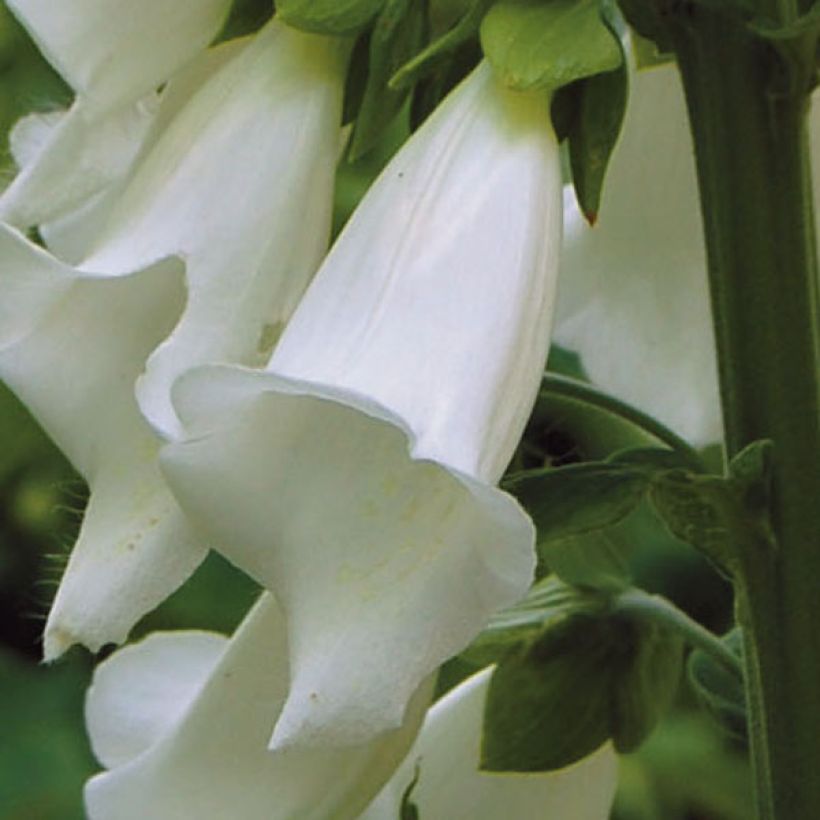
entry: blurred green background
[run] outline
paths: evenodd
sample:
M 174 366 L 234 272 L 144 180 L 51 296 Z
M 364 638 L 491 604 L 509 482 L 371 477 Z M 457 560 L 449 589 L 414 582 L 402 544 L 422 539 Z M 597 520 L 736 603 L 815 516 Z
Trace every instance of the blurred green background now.
M 83 730 L 83 697 L 95 659 L 76 647 L 66 658 L 47 668 L 40 663 L 40 636 L 48 608 L 78 528 L 86 498 L 86 486 L 9 391 L 0 385 L 0 727 L 0 820 L 71 820 L 82 817 L 82 783 L 97 769 Z M 752 816 L 748 772 L 741 744 L 729 739 L 698 707 L 691 691 L 684 682 L 676 708 L 638 752 L 622 758 L 621 787 L 614 816 L 619 820 L 747 820 Z M 730 625 L 731 602 L 727 586 L 702 559 L 654 526 L 643 524 L 631 530 L 636 541 L 635 572 L 643 586 L 664 593 L 706 625 L 720 633 Z M 67 106 L 72 96 L 0 2 L 0 180 L 7 181 L 13 174 L 5 136 L 21 114 Z M 231 632 L 257 594 L 253 584 L 219 557 L 212 555 L 186 586 L 137 626 L 133 638 L 157 629 L 196 628 Z M 549 409 L 528 429 L 528 453 L 538 449 L 556 464 L 587 458 L 580 429 L 587 423 L 566 407 Z M 343 163 L 339 173 L 335 226 L 340 228 L 371 180 L 406 134 L 406 111 L 375 150 L 354 164 Z M 552 360 L 556 370 L 577 373 L 578 363 L 558 355 Z M 245 3 L 253 16 L 259 4 Z M 602 446 L 608 448 L 604 428 Z

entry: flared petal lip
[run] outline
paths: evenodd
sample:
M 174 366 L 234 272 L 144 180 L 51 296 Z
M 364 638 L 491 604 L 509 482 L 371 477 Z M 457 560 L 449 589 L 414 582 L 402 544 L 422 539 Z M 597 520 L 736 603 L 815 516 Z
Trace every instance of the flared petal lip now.
M 530 530 L 530 542 L 534 547 L 536 534 L 532 520 L 517 500 L 507 493 L 439 460 L 416 456 L 418 438 L 415 432 L 401 416 L 364 393 L 326 383 L 286 376 L 272 371 L 262 371 L 237 365 L 205 365 L 189 369 L 174 382 L 171 392 L 172 403 L 187 433 L 181 441 L 168 444 L 164 449 L 207 440 L 212 431 L 228 422 L 238 406 L 266 393 L 278 393 L 297 396 L 307 396 L 345 405 L 372 418 L 389 424 L 399 429 L 407 440 L 408 454 L 413 461 L 432 464 L 445 470 L 459 482 L 480 502 L 496 506 L 497 494 L 501 494 L 527 524 Z M 220 381 L 219 407 L 210 405 L 208 392 L 199 389 L 214 380 Z M 534 549 L 532 555 L 532 572 L 535 568 Z

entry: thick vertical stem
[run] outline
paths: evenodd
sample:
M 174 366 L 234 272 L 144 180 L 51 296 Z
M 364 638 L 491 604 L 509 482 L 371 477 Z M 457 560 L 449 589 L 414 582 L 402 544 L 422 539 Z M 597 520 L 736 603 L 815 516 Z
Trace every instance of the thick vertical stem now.
M 793 820 L 816 817 L 820 811 L 820 513 L 820 354 L 817 264 L 806 124 L 810 86 L 807 78 L 765 41 L 752 35 L 740 21 L 689 3 L 685 13 L 669 27 L 685 87 L 695 144 L 706 239 L 728 452 L 731 456 L 753 440 L 770 439 L 774 442 L 773 522 L 778 546 L 773 554 L 751 543 L 741 559 L 743 571 L 738 583 L 740 618 L 746 630 L 746 670 L 752 749 L 760 817 Z

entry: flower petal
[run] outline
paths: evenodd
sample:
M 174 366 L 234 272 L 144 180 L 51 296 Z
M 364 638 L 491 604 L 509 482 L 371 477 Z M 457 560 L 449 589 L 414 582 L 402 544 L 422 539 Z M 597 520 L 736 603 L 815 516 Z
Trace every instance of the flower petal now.
M 46 57 L 77 93 L 87 98 L 98 108 L 133 101 L 161 84 L 210 42 L 218 32 L 231 5 L 230 0 L 143 0 L 137 4 L 127 0 L 33 0 L 7 0 L 7 5 L 27 29 Z
M 92 114 L 80 100 L 58 118 L 53 115 L 49 128 L 32 133 L 32 128 L 38 121 L 27 118 L 22 121 L 23 132 L 17 134 L 17 156 L 24 160 L 21 170 L 0 198 L 0 219 L 21 228 L 27 228 L 61 216 L 83 205 L 86 201 L 126 175 L 136 158 L 153 122 L 157 105 L 156 95 L 151 94 L 135 102 L 131 102 L 99 115 Z
M 691 441 L 702 446 L 721 438 L 721 419 L 705 255 L 694 162 L 683 94 L 674 64 L 635 73 L 623 130 L 608 173 L 598 220 L 593 228 L 587 226 L 572 196 L 568 203 L 555 341 L 581 354 L 582 362 L 592 381 L 616 396 L 647 411 Z
M 157 440 L 140 415 L 133 396 L 133 385 L 147 355 L 175 322 L 184 300 L 179 264 L 170 259 L 135 275 L 109 278 L 79 274 L 5 226 L 0 226 L 0 288 L 4 295 L 0 312 L 0 374 L 91 485 L 92 500 L 46 630 L 46 658 L 52 658 L 78 639 L 97 649 L 106 641 L 122 641 L 135 620 L 174 590 L 202 560 L 205 552 L 193 540 L 157 469 Z
M 504 774 L 480 772 L 479 765 L 484 704 L 492 669 L 487 669 L 464 681 L 433 706 L 426 718 L 418 739 L 394 777 L 360 820 L 394 820 L 398 817 L 402 795 L 413 779 L 418 764 L 419 779 L 411 794 L 411 801 L 418 807 L 421 818 L 449 818 L 453 820 L 496 820 L 502 817 L 551 820 L 605 820 L 609 817 L 617 783 L 617 759 L 609 744 L 575 765 L 560 771 L 534 774 L 516 773 Z
M 527 421 L 541 377 L 548 345 L 559 253 L 562 208 L 558 148 L 550 125 L 546 97 L 513 93 L 498 85 L 487 65 L 482 65 L 451 95 L 404 146 L 367 193 L 329 255 L 274 352 L 269 368 L 280 374 L 339 386 L 367 395 L 401 416 L 417 436 L 415 456 L 432 458 L 495 484 L 502 475 Z
M 229 361 L 247 364 L 264 363 L 281 324 L 287 319 L 326 250 L 329 235 L 334 174 L 339 133 L 346 47 L 333 39 L 304 34 L 273 22 L 207 83 L 167 128 L 121 197 L 95 251 L 83 264 L 84 269 L 124 273 L 173 253 L 185 257 L 190 297 L 184 316 L 168 341 L 152 356 L 137 391 L 141 406 L 152 423 L 168 435 L 178 426 L 168 395 L 172 380 L 186 367 L 209 361 Z
M 287 615 L 292 686 L 274 737 L 274 746 L 360 743 L 377 732 L 399 725 L 408 698 L 426 675 L 467 643 L 496 609 L 517 600 L 528 587 L 534 567 L 532 523 L 510 496 L 447 467 L 410 457 L 408 435 L 399 419 L 370 400 L 339 389 L 287 380 L 268 373 L 214 367 L 196 369 L 176 383 L 176 404 L 193 438 L 163 450 L 163 467 L 184 510 L 202 531 L 226 556 L 275 593 Z
M 39 225 L 39 230 L 49 250 L 64 261 L 77 265 L 89 255 L 126 186 L 135 162 L 151 148 L 190 99 L 208 79 L 221 69 L 246 46 L 250 38 L 245 37 L 225 42 L 200 54 L 172 78 L 162 92 L 149 120 L 140 127 L 133 151 L 136 160 L 126 164 L 110 183 L 90 199 L 86 198 L 77 210 L 72 210 L 55 220 Z M 17 123 L 11 136 L 17 138 L 18 150 L 15 156 L 18 166 L 22 167 L 29 162 L 21 162 L 18 156 L 34 159 L 34 152 L 44 144 L 45 132 L 54 114 L 28 116 Z M 91 160 L 97 144 L 92 137 L 85 147 Z M 51 180 L 48 207 L 52 207 L 55 181 Z M 39 123 L 40 118 L 47 121 Z
M 94 754 L 108 769 L 126 764 L 154 745 L 180 721 L 221 659 L 229 642 L 226 637 L 212 633 L 191 631 L 190 632 L 154 633 L 139 643 L 125 647 L 98 666 L 86 697 L 85 718 Z
M 153 746 L 125 765 L 91 779 L 86 788 L 86 804 L 90 820 L 137 820 L 146 817 L 213 818 L 240 817 L 244 820 L 316 820 L 328 818 L 357 818 L 398 764 L 415 738 L 430 696 L 430 682 L 426 683 L 413 699 L 402 727 L 361 747 L 272 753 L 266 746 L 287 689 L 286 639 L 281 615 L 271 596 L 264 596 L 227 647 L 184 714 L 180 714 Z M 155 644 L 143 646 L 135 660 L 150 667 L 152 676 L 164 670 L 170 681 L 178 680 L 180 661 L 171 652 L 173 636 L 161 658 Z M 131 691 L 133 713 L 140 714 L 140 692 L 134 691 L 127 667 L 114 656 L 108 687 L 118 684 Z M 148 714 L 154 712 L 154 685 L 149 690 Z
M 534 567 L 532 524 L 514 500 L 492 487 L 504 470 L 530 411 L 546 356 L 560 227 L 560 180 L 557 145 L 548 120 L 546 97 L 504 91 L 484 65 L 457 89 L 399 152 L 360 205 L 278 343 L 267 373 L 204 367 L 179 381 L 175 403 L 190 440 L 165 448 L 165 472 L 186 513 L 209 541 L 278 596 L 287 616 L 293 684 L 273 739 L 274 746 L 354 743 L 399 724 L 408 697 L 422 679 L 479 631 L 492 612 L 524 595 Z

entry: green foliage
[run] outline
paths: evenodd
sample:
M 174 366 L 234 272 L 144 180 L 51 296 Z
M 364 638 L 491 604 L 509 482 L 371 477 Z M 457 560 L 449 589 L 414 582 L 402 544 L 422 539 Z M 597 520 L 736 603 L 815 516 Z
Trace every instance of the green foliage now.
M 746 698 L 742 679 L 738 675 L 734 675 L 702 650 L 695 650 L 690 656 L 687 664 L 689 681 L 703 707 L 728 734 L 741 740 L 746 738 L 747 729 L 746 706 Z M 740 628 L 735 628 L 724 637 L 723 641 L 740 660 L 742 654 L 742 634 Z
M 517 90 L 543 89 L 553 91 L 575 81 L 603 72 L 612 71 L 622 65 L 622 55 L 619 43 L 602 19 L 597 0 L 501 0 L 489 10 L 481 25 L 480 34 L 483 51 L 493 67 L 506 85 Z
M 415 0 L 386 0 L 369 37 L 369 55 L 367 77 L 350 147 L 349 158 L 355 160 L 374 147 L 386 128 L 402 107 L 408 96 L 409 88 L 393 89 L 387 83 L 399 67 L 418 51 L 424 41 L 426 26 L 425 6 Z
M 0 174 L 4 173 L 10 164 L 8 149 L 8 134 L 15 121 L 28 112 L 50 110 L 56 107 L 65 107 L 71 102 L 72 92 L 41 55 L 29 37 L 4 4 L 0 2 Z
M 579 82 L 575 112 L 568 133 L 569 152 L 573 183 L 580 208 L 590 223 L 594 223 L 597 217 L 607 168 L 621 129 L 627 98 L 627 77 L 625 65 L 618 69 L 593 76 Z
M 456 51 L 475 36 L 488 9 L 495 0 L 472 0 L 461 17 L 454 25 L 401 67 L 390 80 L 389 84 L 391 88 L 397 89 L 410 87 L 423 77 L 431 73 L 443 63 L 447 62 Z
M 332 35 L 343 35 L 352 34 L 364 28 L 379 13 L 386 0 L 277 0 L 276 9 L 281 20 L 294 27 L 309 32 Z
M 256 31 L 268 21 L 274 12 L 272 0 L 234 0 L 227 19 L 221 31 L 214 42 L 219 42 L 247 35 Z
M 671 704 L 677 689 L 682 661 L 682 642 L 655 624 L 633 619 L 624 614 L 613 615 L 604 608 L 599 611 L 578 611 L 550 621 L 530 643 L 501 662 L 493 676 L 487 698 L 482 751 L 482 768 L 491 771 L 544 771 L 562 768 L 588 755 L 609 738 L 620 752 L 633 750 L 645 739 Z
M 692 820 L 698 818 L 713 820 L 748 820 L 754 816 L 751 781 L 745 755 L 725 742 L 725 738 L 715 734 L 709 720 L 696 713 L 681 709 L 666 719 L 636 753 L 622 756 L 619 761 L 619 788 L 612 820 Z
M 752 443 L 735 457 L 730 466 L 730 476 L 726 478 L 694 475 L 682 470 L 671 470 L 657 476 L 650 490 L 652 504 L 671 532 L 677 537 L 700 550 L 723 569 L 736 576 L 748 550 L 773 556 L 776 548 L 769 517 L 769 489 L 771 478 L 771 442 Z
M 7 650 L 0 649 L 0 675 L 3 696 L 0 700 L 0 722 L 3 728 L 3 741 L 0 745 L 0 805 L 4 819 L 79 820 L 84 816 L 80 806 L 79 785 L 95 771 L 96 767 L 82 730 L 78 732 L 85 688 L 90 675 L 90 664 L 78 653 L 73 653 L 69 659 L 53 667 L 38 667 L 24 661 Z

